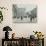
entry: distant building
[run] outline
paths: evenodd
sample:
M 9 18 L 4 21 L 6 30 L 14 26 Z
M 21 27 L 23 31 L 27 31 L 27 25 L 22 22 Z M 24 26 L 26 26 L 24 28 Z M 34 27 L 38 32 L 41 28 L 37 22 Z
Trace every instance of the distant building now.
M 17 15 L 16 16 L 18 17 L 23 16 L 21 17 L 25 16 L 25 8 L 18 8 L 17 11 Z

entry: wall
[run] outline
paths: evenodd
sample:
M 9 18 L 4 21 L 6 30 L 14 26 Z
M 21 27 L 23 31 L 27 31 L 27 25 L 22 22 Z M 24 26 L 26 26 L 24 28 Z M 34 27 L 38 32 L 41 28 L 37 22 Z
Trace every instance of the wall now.
M 21 36 L 25 37 L 29 37 L 32 33 L 33 35 L 33 30 L 36 31 L 40 31 L 44 33 L 45 37 L 46 37 L 46 0 L 0 0 L 0 6 L 2 6 L 3 8 L 3 6 L 9 9 L 8 10 L 8 11 L 3 9 L 3 11 L 2 9 L 3 13 L 4 19 L 2 23 L 0 23 L 0 42 L 0 46 L 3 46 L 1 44 L 2 40 L 1 39 L 4 38 L 4 34 L 3 29 L 4 26 L 9 25 L 12 29 L 14 31 L 10 32 L 10 37 L 12 33 L 15 32 L 16 33 L 16 37 L 23 37 Z M 23 3 L 21 4 L 36 4 L 38 6 L 37 17 L 38 15 L 37 21 L 38 19 L 37 23 L 17 23 L 19 24 L 15 23 L 17 24 L 13 23 L 11 22 L 13 22 L 12 19 L 12 4 L 16 4 L 15 3 L 19 4 Z M 46 38 L 45 39 L 45 46 L 46 44 Z

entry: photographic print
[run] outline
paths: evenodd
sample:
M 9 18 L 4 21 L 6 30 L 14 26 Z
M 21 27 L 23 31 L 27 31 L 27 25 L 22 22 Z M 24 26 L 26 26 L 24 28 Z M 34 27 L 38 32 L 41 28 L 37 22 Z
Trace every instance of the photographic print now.
M 16 23 L 37 23 L 37 5 L 29 4 L 13 4 L 12 6 L 13 18 L 13 22 Z

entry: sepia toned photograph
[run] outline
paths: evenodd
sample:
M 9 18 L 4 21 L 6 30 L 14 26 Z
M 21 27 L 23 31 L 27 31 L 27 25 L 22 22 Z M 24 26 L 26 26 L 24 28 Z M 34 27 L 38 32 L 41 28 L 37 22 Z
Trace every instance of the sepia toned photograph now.
M 12 6 L 13 18 L 13 22 L 16 23 L 37 23 L 37 5 L 29 4 L 13 4 Z

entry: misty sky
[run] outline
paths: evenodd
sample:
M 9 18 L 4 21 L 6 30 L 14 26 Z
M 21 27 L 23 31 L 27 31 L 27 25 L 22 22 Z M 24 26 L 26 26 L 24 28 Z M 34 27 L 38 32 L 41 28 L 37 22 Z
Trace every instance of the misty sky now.
M 36 5 L 30 4 L 17 4 L 18 8 L 25 8 L 27 13 L 27 11 L 31 11 L 34 7 L 35 9 Z

